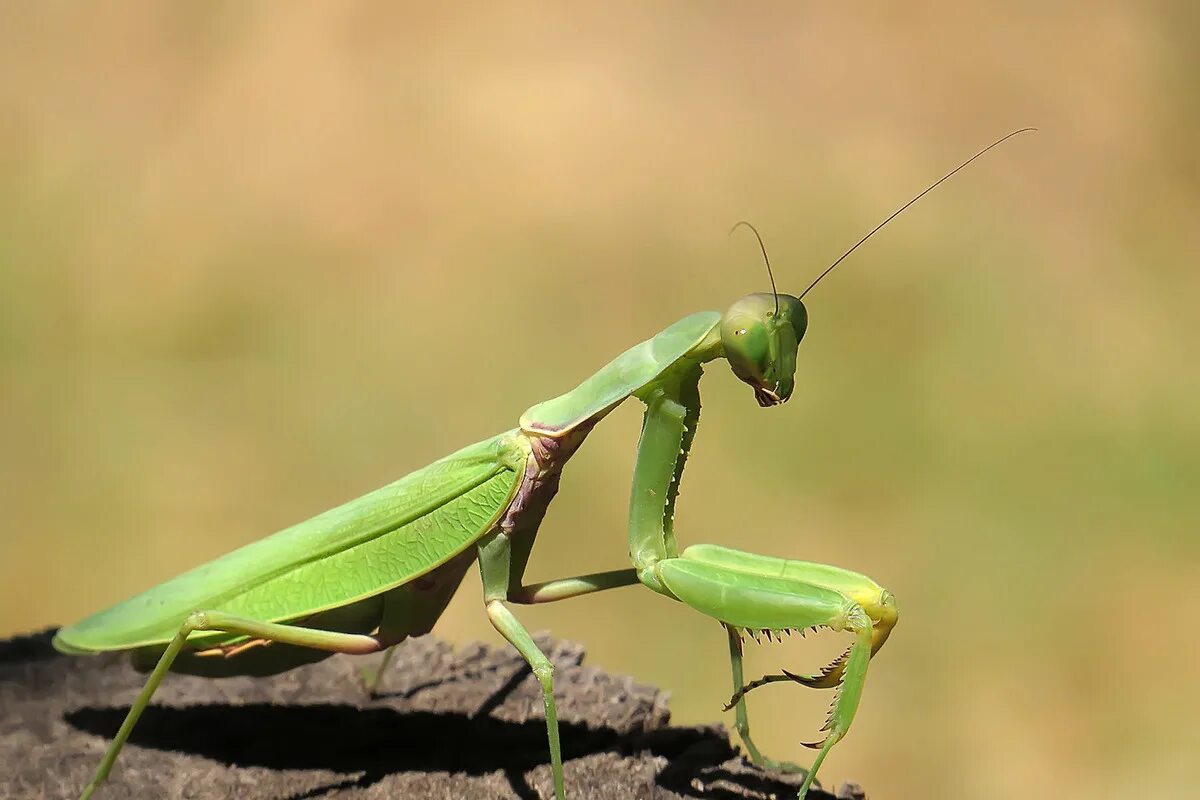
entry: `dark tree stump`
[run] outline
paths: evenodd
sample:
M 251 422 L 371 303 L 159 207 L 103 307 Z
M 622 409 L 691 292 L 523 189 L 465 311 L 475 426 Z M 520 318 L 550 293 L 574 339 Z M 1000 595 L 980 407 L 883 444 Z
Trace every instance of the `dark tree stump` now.
M 553 797 L 539 687 L 516 651 L 475 645 L 458 650 L 428 635 L 401 644 L 375 699 L 364 695 L 357 670 L 371 660 L 339 656 L 271 678 L 206 679 L 169 675 L 95 800 L 235 798 L 254 800 L 405 798 L 534 800 Z M 738 755 L 722 726 L 671 727 L 664 693 L 584 665 L 581 646 L 542 638 L 541 643 L 557 666 L 557 692 L 568 795 L 573 800 L 788 798 L 794 796 L 799 779 L 760 771 Z M 0 798 L 75 798 L 91 774 L 144 680 L 121 656 L 62 657 L 50 649 L 50 632 L 0 643 Z M 843 799 L 862 794 L 848 784 L 837 795 Z M 831 796 L 814 790 L 813 800 L 829 800 Z

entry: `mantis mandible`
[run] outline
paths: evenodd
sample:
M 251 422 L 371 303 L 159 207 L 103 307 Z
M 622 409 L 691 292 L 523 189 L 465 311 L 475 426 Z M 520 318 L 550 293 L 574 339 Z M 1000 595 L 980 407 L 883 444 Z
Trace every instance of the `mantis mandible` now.
M 762 684 L 784 680 L 815 688 L 836 688 L 821 741 L 807 745 L 819 750 L 797 794 L 803 800 L 827 754 L 847 733 L 859 705 L 870 659 L 886 641 L 899 616 L 894 595 L 864 575 L 832 566 L 753 554 L 706 543 L 679 550 L 672 524 L 678 486 L 700 416 L 699 382 L 704 364 L 723 358 L 763 408 L 781 405 L 792 396 L 798 346 L 807 329 L 807 310 L 801 299 L 847 256 L 903 210 L 977 158 L 1028 127 L 1009 134 L 975 154 L 886 218 L 831 265 L 798 296 L 777 293 L 768 261 L 772 292 L 744 295 L 726 311 L 693 313 L 626 351 L 571 391 L 525 410 L 516 428 L 470 445 L 375 491 L 229 553 L 63 629 L 53 638 L 56 649 L 72 655 L 126 650 L 150 675 L 80 798 L 87 800 L 109 774 L 128 736 L 168 671 L 210 676 L 274 674 L 333 655 L 387 652 L 368 689 L 378 680 L 396 643 L 431 631 L 473 561 L 479 560 L 487 616 L 497 631 L 525 657 L 542 688 L 555 798 L 565 798 L 552 665 L 509 606 L 550 602 L 637 583 L 717 620 L 727 631 L 734 693 L 726 709 L 736 708 L 736 727 L 753 762 L 767 767 L 791 766 L 765 758 L 751 739 L 745 694 Z M 599 421 L 630 397 L 646 405 L 632 484 L 628 531 L 631 567 L 529 584 L 523 577 L 541 521 L 558 488 L 562 468 Z M 743 634 L 773 636 L 819 628 L 852 634 L 852 642 L 842 655 L 817 673 L 802 676 L 785 671 L 745 683 L 742 664 Z

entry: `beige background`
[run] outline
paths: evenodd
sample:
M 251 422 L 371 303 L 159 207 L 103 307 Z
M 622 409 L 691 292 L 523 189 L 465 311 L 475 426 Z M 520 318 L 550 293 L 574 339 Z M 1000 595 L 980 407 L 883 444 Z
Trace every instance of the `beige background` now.
M 795 292 L 877 220 L 978 147 L 1023 124 L 1043 128 L 996 151 L 897 220 L 812 294 L 794 401 L 765 413 L 720 364 L 705 381 L 705 416 L 680 501 L 679 536 L 861 569 L 897 592 L 904 618 L 874 667 L 856 727 L 827 763 L 825 780 L 861 780 L 874 797 L 1111 798 L 1154 784 L 1156 798 L 1192 797 L 1200 649 L 1194 632 L 1200 444 L 1197 302 L 1200 298 L 1197 15 L 1194 3 L 865 4 L 606 4 L 603 12 L 530 4 L 444 12 L 395 4 L 3 4 L 0 21 L 0 635 L 70 621 L 245 542 L 377 486 L 460 446 L 512 425 L 524 407 L 567 388 L 627 346 L 693 310 L 720 307 L 767 284 L 752 239 L 725 235 L 734 220 L 753 219 L 766 236 L 782 288 Z M 728 691 L 723 635 L 715 623 L 641 589 L 521 611 L 528 625 L 586 642 L 593 663 L 671 688 L 680 721 L 716 719 Z M 623 565 L 628 484 L 640 416 L 633 406 L 615 413 L 572 463 L 532 561 L 533 579 Z M 751 702 L 763 744 L 778 757 L 808 758 L 797 746 L 820 726 L 826 694 L 772 686 Z M 443 619 L 442 636 L 493 641 L 473 574 Z M 840 641 L 755 651 L 756 671 L 816 666 Z

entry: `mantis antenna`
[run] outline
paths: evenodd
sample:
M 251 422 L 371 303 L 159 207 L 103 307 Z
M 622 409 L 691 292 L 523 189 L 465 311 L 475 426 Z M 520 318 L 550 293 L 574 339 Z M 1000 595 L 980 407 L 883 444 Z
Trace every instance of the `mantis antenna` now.
M 800 296 L 800 300 L 839 264 L 872 236 L 897 216 L 932 190 L 980 157 L 1007 140 L 1022 133 L 1037 131 L 1035 127 L 1026 127 L 1007 134 L 981 150 L 930 185 L 882 221 L 844 253 L 819 275 L 804 291 Z
M 778 295 L 775 282 L 764 242 L 756 227 L 752 224 L 744 220 L 738 222 L 729 230 L 729 236 L 741 226 L 745 226 L 753 232 L 757 239 L 764 259 L 771 283 L 772 291 L 775 301 L 775 315 L 778 316 L 779 306 Z

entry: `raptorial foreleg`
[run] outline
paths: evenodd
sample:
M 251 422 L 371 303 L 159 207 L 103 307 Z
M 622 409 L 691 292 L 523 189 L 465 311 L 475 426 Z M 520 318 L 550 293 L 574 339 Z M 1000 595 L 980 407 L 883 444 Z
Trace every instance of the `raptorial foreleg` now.
M 738 708 L 738 731 L 748 734 L 749 728 L 744 695 L 746 690 L 775 678 L 743 684 L 739 630 L 779 633 L 819 628 L 851 632 L 855 638 L 846 654 L 820 676 L 838 676 L 837 691 L 824 727 L 825 738 L 809 745 L 820 750 L 802 785 L 799 797 L 804 798 L 829 750 L 847 734 L 860 702 L 870 657 L 886 639 L 897 618 L 896 605 L 891 593 L 859 574 L 818 564 L 766 557 L 710 545 L 694 545 L 678 557 L 660 560 L 646 568 L 650 578 L 680 601 L 723 623 L 729 633 L 735 693 L 730 705 Z M 751 740 L 744 739 L 753 759 L 766 762 Z M 815 686 L 806 676 L 787 676 L 793 680 Z

